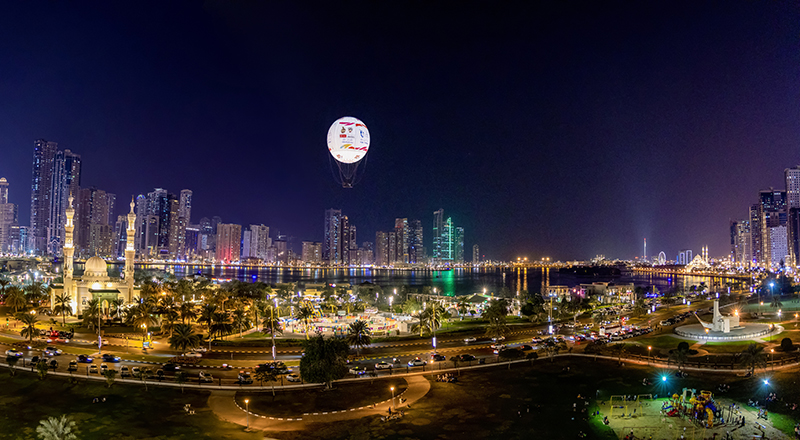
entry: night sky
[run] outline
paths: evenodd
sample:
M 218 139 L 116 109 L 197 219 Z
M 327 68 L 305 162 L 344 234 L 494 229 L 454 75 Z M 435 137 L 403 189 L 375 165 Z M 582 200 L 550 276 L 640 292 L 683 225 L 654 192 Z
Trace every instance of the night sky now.
M 783 169 L 800 163 L 800 12 L 795 1 L 653 2 L 307 2 L 5 2 L 0 5 L 0 171 L 11 183 L 10 200 L 20 205 L 20 224 L 29 222 L 33 140 L 43 137 L 83 156 L 82 184 L 117 193 L 119 213 L 129 196 L 161 187 L 176 193 L 185 188 L 194 190 L 193 224 L 205 215 L 238 224 L 263 223 L 300 240 L 321 240 L 324 208 L 341 208 L 359 229 L 359 242 L 374 241 L 374 231 L 392 228 L 395 216 L 423 220 L 428 247 L 434 210 L 441 208 L 466 230 L 467 260 L 476 242 L 488 258 L 588 258 L 600 254 L 629 259 L 642 254 L 642 238 L 647 237 L 649 255 L 709 245 L 711 257 L 729 253 L 728 220 L 745 217 L 760 188 L 784 188 Z M 354 189 L 342 189 L 333 179 L 325 138 L 330 123 L 346 114 L 365 121 L 373 138 L 362 180 Z

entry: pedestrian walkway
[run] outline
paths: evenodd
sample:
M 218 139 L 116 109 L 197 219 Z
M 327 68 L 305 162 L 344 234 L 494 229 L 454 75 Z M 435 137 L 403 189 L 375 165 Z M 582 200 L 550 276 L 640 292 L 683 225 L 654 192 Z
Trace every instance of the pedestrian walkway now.
M 244 426 L 249 426 L 254 430 L 276 430 L 285 431 L 306 429 L 308 423 L 328 423 L 346 420 L 352 420 L 375 415 L 386 415 L 392 404 L 392 399 L 381 402 L 376 405 L 333 412 L 312 413 L 285 418 L 270 417 L 266 415 L 258 415 L 251 412 L 248 420 L 247 412 L 238 406 L 234 399 L 236 391 L 212 391 L 207 404 L 217 416 L 226 421 Z M 409 386 L 402 395 L 404 402 L 400 404 L 398 395 L 395 404 L 395 409 L 403 409 L 416 402 L 426 395 L 430 389 L 430 382 L 422 375 L 405 377 Z

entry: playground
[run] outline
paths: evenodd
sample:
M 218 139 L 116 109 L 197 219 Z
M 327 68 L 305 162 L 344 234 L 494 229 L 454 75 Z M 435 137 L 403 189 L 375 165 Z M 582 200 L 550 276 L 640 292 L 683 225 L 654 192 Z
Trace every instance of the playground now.
M 630 439 L 779 439 L 787 438 L 786 434 L 773 427 L 766 412 L 755 405 L 744 406 L 728 398 L 716 396 L 713 391 L 683 388 L 667 396 L 661 396 L 650 394 L 626 395 L 612 395 L 609 400 L 599 402 L 599 410 L 604 424 L 610 427 L 619 438 Z

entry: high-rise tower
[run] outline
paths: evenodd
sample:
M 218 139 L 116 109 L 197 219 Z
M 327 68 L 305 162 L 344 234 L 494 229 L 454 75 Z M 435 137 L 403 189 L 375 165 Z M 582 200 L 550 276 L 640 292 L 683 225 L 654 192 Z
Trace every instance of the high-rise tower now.
M 31 194 L 31 206 L 30 227 L 28 233 L 32 252 L 36 254 L 44 254 L 47 249 L 47 237 L 51 203 L 54 165 L 54 161 L 57 149 L 57 143 L 40 139 L 35 142 L 34 149 Z
M 135 203 L 133 197 L 132 197 L 130 205 L 130 211 L 127 216 L 127 227 L 126 231 L 127 235 L 126 240 L 124 277 L 127 285 L 129 294 L 133 292 L 134 276 L 135 241 L 135 235 L 136 215 L 134 212 Z

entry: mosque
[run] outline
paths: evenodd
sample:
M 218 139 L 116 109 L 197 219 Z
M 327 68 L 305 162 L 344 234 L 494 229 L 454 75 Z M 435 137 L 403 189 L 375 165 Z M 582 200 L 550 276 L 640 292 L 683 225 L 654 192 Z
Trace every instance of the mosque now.
M 73 219 L 75 211 L 73 207 L 73 197 L 69 196 L 69 206 L 66 210 L 65 238 L 63 250 L 63 282 L 62 286 L 54 285 L 51 294 L 51 307 L 55 307 L 55 296 L 67 292 L 72 299 L 72 309 L 76 315 L 81 313 L 88 306 L 88 302 L 93 299 L 99 300 L 102 309 L 107 311 L 114 300 L 121 299 L 126 303 L 130 303 L 133 298 L 140 295 L 140 289 L 134 285 L 134 263 L 135 251 L 134 247 L 135 225 L 134 201 L 131 201 L 129 214 L 127 216 L 127 240 L 125 254 L 124 278 L 113 278 L 108 275 L 107 263 L 101 258 L 95 255 L 86 261 L 84 273 L 80 276 L 73 276 L 74 269 L 73 265 L 74 251 L 73 237 L 74 227 Z

